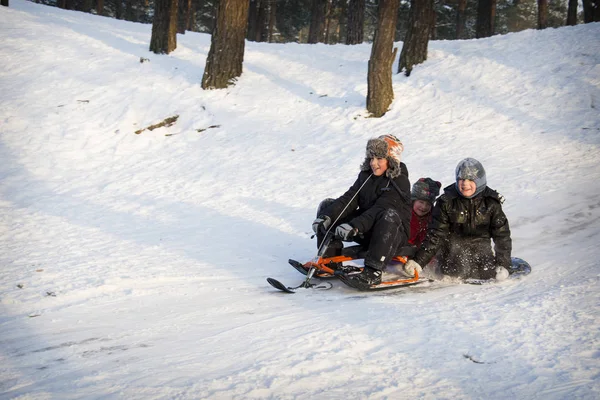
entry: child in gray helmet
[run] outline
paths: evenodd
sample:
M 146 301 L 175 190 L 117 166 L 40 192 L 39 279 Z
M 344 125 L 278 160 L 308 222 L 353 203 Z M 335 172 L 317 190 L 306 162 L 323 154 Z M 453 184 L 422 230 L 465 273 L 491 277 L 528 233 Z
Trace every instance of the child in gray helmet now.
M 509 276 L 508 270 L 511 264 L 511 253 L 512 245 L 508 221 L 502 209 L 502 198 L 498 193 L 487 186 L 485 170 L 480 162 L 472 158 L 466 158 L 460 162 L 456 168 L 456 183 L 444 188 L 444 193 L 437 201 L 433 211 L 432 221 L 430 225 L 424 242 L 413 258 L 404 267 L 404 271 L 412 276 L 415 270 L 422 272 L 422 266 L 427 265 L 436 254 L 442 274 L 463 278 L 487 279 L 494 278 L 501 280 Z M 495 244 L 492 252 L 491 239 Z

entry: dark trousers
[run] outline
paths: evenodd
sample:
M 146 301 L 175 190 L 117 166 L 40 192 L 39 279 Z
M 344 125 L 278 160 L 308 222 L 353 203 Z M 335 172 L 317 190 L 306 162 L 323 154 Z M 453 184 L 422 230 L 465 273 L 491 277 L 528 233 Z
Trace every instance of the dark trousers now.
M 368 250 L 365 259 L 365 265 L 374 269 L 383 270 L 385 267 L 397 253 L 399 249 L 407 244 L 408 238 L 402 223 L 399 213 L 393 209 L 382 210 L 376 217 L 374 225 L 370 231 L 366 232 L 360 232 L 353 240 Z M 321 257 L 329 257 L 341 255 L 343 246 L 343 242 L 337 238 L 333 238 L 325 251 L 321 253 Z M 336 223 L 330 227 L 330 234 L 333 235 L 336 227 L 342 224 L 347 223 L 360 214 L 360 210 L 355 210 L 346 217 L 341 218 L 337 221 L 331 220 Z M 317 216 L 321 215 L 322 210 L 326 209 L 334 200 L 329 198 L 322 201 L 318 207 Z M 317 236 L 317 246 L 320 247 L 324 239 L 324 234 L 318 231 Z
M 489 279 L 495 277 L 495 258 L 491 246 L 490 239 L 478 238 L 460 237 L 456 235 L 451 235 L 443 244 L 438 256 L 439 265 L 442 273 L 446 275 L 464 278 Z

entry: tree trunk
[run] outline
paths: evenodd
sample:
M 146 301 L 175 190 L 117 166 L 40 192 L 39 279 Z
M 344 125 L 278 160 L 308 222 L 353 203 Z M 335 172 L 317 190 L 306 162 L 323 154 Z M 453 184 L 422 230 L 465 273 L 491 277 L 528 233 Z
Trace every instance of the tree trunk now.
M 96 6 L 97 15 L 101 16 L 104 15 L 104 0 L 97 0 L 97 8 Z
M 578 0 L 569 0 L 568 5 L 567 18 L 566 25 L 568 25 L 572 26 L 577 25 L 577 16 Z
M 438 35 L 437 34 L 437 15 L 433 4 L 433 0 L 432 1 L 431 21 L 430 26 L 430 36 L 431 40 L 437 40 Z
M 432 28 L 434 12 L 433 4 L 433 0 L 412 0 L 409 15 L 409 20 L 406 35 L 400 56 L 398 67 L 398 73 L 405 71 L 405 75 L 409 76 L 414 66 L 423 62 L 427 59 L 428 42 Z
M 324 37 L 323 42 L 327 44 L 329 43 L 330 34 L 331 16 L 331 0 L 326 0 L 325 8 L 324 29 Z
M 273 42 L 275 30 L 276 23 L 277 5 L 277 0 L 270 0 L 269 16 L 268 23 L 268 39 L 267 39 L 269 43 Z
M 363 42 L 364 32 L 365 4 L 365 0 L 349 0 L 348 8 L 346 44 L 348 45 L 359 44 Z
M 152 27 L 152 33 L 149 50 L 157 54 L 167 54 L 173 51 L 177 46 L 176 40 L 178 12 L 178 0 L 156 0 L 155 2 L 154 17 Z
M 125 20 L 129 21 L 136 22 L 134 18 L 133 1 L 135 0 L 126 0 L 125 15 Z
M 9 7 L 9 0 L 1 0 L 0 3 L 0 5 L 4 6 Z
M 399 4 L 399 0 L 380 0 L 378 8 L 378 20 L 376 29 L 370 58 L 368 64 L 368 80 L 367 109 L 373 117 L 381 117 L 386 113 L 394 97 L 392 82 L 392 66 L 398 49 L 393 47 L 397 18 Z
M 208 55 L 202 82 L 202 89 L 216 89 L 225 88 L 234 83 L 235 79 L 241 75 L 242 69 L 245 45 L 245 37 L 247 28 L 249 4 L 248 0 L 220 0 L 216 11 L 215 22 L 211 38 L 211 46 Z
M 338 15 L 338 43 L 344 43 L 347 39 L 347 0 L 338 0 L 338 5 L 340 11 Z
M 255 41 L 256 36 L 256 32 L 257 20 L 259 4 L 260 0 L 250 0 L 249 5 L 247 35 L 247 39 L 251 41 Z
M 548 13 L 548 0 L 537 0 L 538 6 L 538 29 L 544 29 L 547 27 Z
M 185 28 L 189 31 L 195 31 L 196 29 L 195 23 L 196 19 L 196 7 L 195 2 L 191 1 L 193 0 L 188 0 L 189 8 L 189 14 L 187 24 L 187 28 Z
M 311 13 L 311 18 L 307 43 L 313 44 L 316 43 L 323 42 L 324 40 L 325 11 L 327 0 L 312 0 Z
M 476 27 L 476 38 L 482 38 L 492 36 L 494 33 L 495 18 L 496 10 L 496 0 L 478 0 L 477 16 Z
M 185 34 L 187 22 L 188 14 L 188 1 L 186 0 L 178 0 L 177 33 L 181 34 Z
M 267 36 L 265 28 L 267 20 L 268 10 L 268 0 L 260 0 L 258 4 L 256 22 L 255 31 L 255 35 L 253 39 L 257 42 L 263 42 L 266 40 Z
M 80 3 L 81 11 L 88 13 L 90 13 L 92 9 L 92 0 L 82 0 Z
M 456 39 L 465 39 L 466 16 L 466 12 L 467 0 L 458 0 L 457 16 L 456 23 Z
M 596 22 L 600 22 L 600 0 L 583 0 L 584 18 L 584 23 Z
M 116 0 L 115 9 L 115 17 L 120 20 L 122 20 L 124 16 L 123 10 L 124 12 L 123 4 L 122 0 Z

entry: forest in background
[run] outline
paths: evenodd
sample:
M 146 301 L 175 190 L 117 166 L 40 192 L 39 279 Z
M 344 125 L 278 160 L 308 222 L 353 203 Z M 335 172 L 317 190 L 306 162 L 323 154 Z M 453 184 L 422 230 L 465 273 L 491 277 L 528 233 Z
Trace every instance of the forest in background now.
M 311 20 L 311 11 L 314 0 L 251 0 L 247 40 L 283 43 L 291 42 L 308 43 Z M 154 16 L 154 0 L 35 0 L 38 3 L 130 21 L 151 24 Z M 538 0 L 497 0 L 495 24 L 495 34 L 502 34 L 536 28 L 538 24 Z M 185 0 L 180 2 L 179 34 L 188 31 L 211 33 L 213 28 L 217 0 Z M 331 44 L 346 43 L 348 0 L 327 0 L 324 21 L 324 37 L 320 42 Z M 431 34 L 433 40 L 456 40 L 456 21 L 460 0 L 436 0 L 434 4 L 435 12 L 435 27 Z M 555 27 L 564 26 L 567 19 L 568 0 L 548 0 L 547 27 Z M 365 0 L 363 41 L 372 42 L 377 24 L 377 14 L 378 0 Z M 477 1 L 467 1 L 465 11 L 465 31 L 460 37 L 466 39 L 476 38 Z M 402 0 L 398 12 L 398 19 L 396 27 L 396 41 L 403 41 L 406 34 L 409 19 L 410 1 Z M 579 4 L 577 16 L 577 23 L 584 22 L 583 5 Z

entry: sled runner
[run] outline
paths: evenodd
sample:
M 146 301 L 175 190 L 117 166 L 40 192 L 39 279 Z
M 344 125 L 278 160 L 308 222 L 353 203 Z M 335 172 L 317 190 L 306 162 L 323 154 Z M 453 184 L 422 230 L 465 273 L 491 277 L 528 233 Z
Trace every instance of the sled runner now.
M 517 279 L 522 277 L 531 273 L 532 269 L 529 263 L 522 259 L 517 257 L 511 257 L 511 266 L 507 268 L 510 276 L 506 279 Z M 469 278 L 464 280 L 464 282 L 469 284 L 480 285 L 494 283 L 496 282 L 496 279 L 490 279 L 486 280 L 482 279 L 475 279 Z

